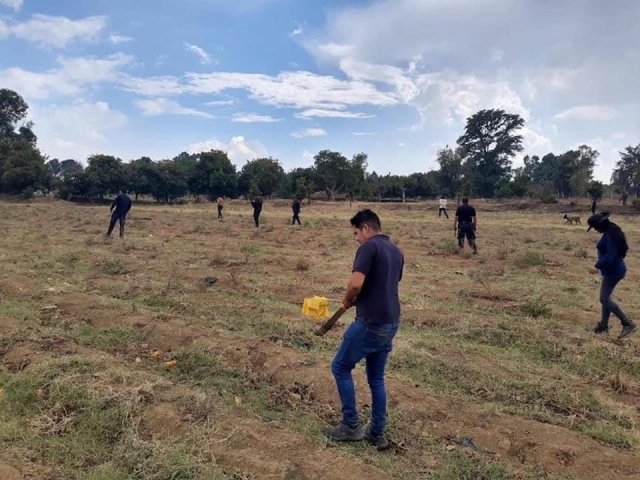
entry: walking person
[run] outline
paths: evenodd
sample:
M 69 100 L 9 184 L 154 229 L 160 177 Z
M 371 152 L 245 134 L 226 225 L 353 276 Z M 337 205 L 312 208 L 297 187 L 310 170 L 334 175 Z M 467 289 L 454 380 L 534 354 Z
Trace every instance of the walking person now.
M 259 218 L 262 210 L 263 202 L 261 198 L 259 197 L 255 197 L 251 204 L 254 210 L 253 213 L 253 217 L 256 228 L 260 227 L 259 226 Z
M 297 220 L 298 225 L 302 225 L 301 224 L 299 216 L 301 209 L 301 202 L 299 198 L 295 198 L 293 202 L 292 203 L 292 208 L 293 214 L 292 225 L 294 225 Z
M 218 219 L 221 220 L 223 219 L 223 214 L 222 214 L 224 207 L 224 198 L 220 196 L 220 197 L 217 198 L 217 203 Z
M 609 319 L 612 312 L 619 319 L 622 325 L 622 330 L 617 339 L 622 339 L 632 334 L 637 328 L 636 324 L 629 319 L 612 297 L 613 292 L 618 283 L 626 276 L 627 268 L 624 259 L 628 250 L 628 244 L 624 233 L 618 225 L 610 221 L 608 212 L 602 212 L 591 216 L 588 220 L 589 230 L 593 229 L 602 234 L 602 236 L 596 245 L 598 260 L 594 266 L 588 270 L 591 275 L 600 272 L 602 279 L 599 298 L 601 305 L 601 318 L 594 328 L 594 334 L 607 333 L 609 329 Z
M 341 344 L 332 362 L 331 367 L 342 406 L 343 421 L 337 426 L 325 428 L 323 432 L 325 436 L 336 441 L 359 441 L 365 438 L 380 450 L 388 449 L 389 444 L 385 436 L 387 416 L 387 404 L 385 384 L 385 369 L 389 355 L 392 350 L 392 341 L 398 331 L 401 311 L 398 288 L 403 275 L 404 259 L 402 251 L 383 233 L 378 215 L 369 209 L 359 210 L 350 220 L 356 239 L 360 245 L 355 255 L 352 272 L 342 304 L 346 309 L 356 305 L 355 320 L 347 327 Z M 366 374 L 372 397 L 372 423 L 365 428 L 361 425 L 357 409 L 355 388 L 351 372 L 363 358 L 366 363 Z
M 125 229 L 126 217 L 132 206 L 132 202 L 129 196 L 121 190 L 120 191 L 113 201 L 110 207 L 111 217 L 108 229 L 105 235 L 106 237 L 110 237 L 117 221 L 119 221 L 119 237 L 123 238 Z
M 447 205 L 447 200 L 445 196 L 443 194 L 439 200 L 439 211 L 438 216 L 440 219 L 443 212 L 445 216 L 448 220 Z
M 462 205 L 457 207 L 454 220 L 454 236 L 457 236 L 459 249 L 464 249 L 464 239 L 466 238 L 472 250 L 474 255 L 477 254 L 476 236 L 477 222 L 476 210 L 473 206 L 469 205 L 469 201 L 467 197 L 462 198 Z
M 595 215 L 597 207 L 597 199 L 594 197 L 592 202 L 591 209 L 592 214 Z

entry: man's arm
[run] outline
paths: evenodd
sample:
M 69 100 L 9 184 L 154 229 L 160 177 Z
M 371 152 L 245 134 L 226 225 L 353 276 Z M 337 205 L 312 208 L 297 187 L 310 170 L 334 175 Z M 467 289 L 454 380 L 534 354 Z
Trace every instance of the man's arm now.
M 117 203 L 117 196 L 113 201 L 110 207 L 110 213 L 116 205 Z
M 458 217 L 458 213 L 457 210 L 454 216 L 453 225 L 454 234 L 455 236 L 457 229 Z
M 344 298 L 342 303 L 344 307 L 349 308 L 355 304 L 356 298 L 363 286 L 366 278 L 371 268 L 376 252 L 376 246 L 371 242 L 365 242 L 359 249 L 352 269 L 352 273 L 348 283 Z

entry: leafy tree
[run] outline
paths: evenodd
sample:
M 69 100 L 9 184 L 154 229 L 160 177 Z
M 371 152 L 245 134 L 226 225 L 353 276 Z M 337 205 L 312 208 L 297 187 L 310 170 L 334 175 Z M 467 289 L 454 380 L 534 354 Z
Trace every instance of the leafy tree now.
M 238 196 L 238 179 L 236 167 L 230 160 L 226 152 L 219 150 L 210 150 L 212 151 L 200 153 L 192 170 L 188 163 L 183 163 L 185 170 L 190 177 L 189 184 L 191 193 L 197 195 L 206 195 L 210 200 L 214 200 L 219 196 L 226 196 L 234 198 Z
M 627 195 L 634 194 L 640 198 L 640 143 L 636 147 L 628 146 L 620 153 L 620 157 L 615 166 L 612 176 L 612 183 L 618 193 L 622 193 L 624 201 Z
M 530 176 L 526 172 L 526 163 L 525 166 L 513 170 L 513 178 L 511 184 L 511 191 L 512 195 L 519 198 L 523 198 L 529 193 L 529 189 L 531 184 L 531 180 Z
M 49 175 L 42 156 L 38 150 L 30 145 L 26 145 L 21 148 L 15 149 L 11 151 L 5 156 L 4 163 L 4 171 L 2 175 L 2 188 L 4 192 L 11 194 L 18 194 L 28 189 L 33 190 L 46 188 Z
M 464 134 L 458 138 L 457 143 L 461 148 L 461 153 L 466 157 L 468 188 L 472 188 L 474 195 L 489 197 L 493 195 L 496 183 L 501 178 L 509 174 L 513 157 L 522 150 L 523 136 L 516 133 L 524 126 L 524 121 L 518 114 L 509 114 L 499 108 L 480 111 L 468 118 Z
M 495 185 L 494 196 L 499 199 L 510 198 L 512 195 L 511 181 L 506 177 L 502 177 L 497 180 Z
M 600 200 L 604 196 L 605 188 L 604 184 L 599 181 L 591 181 L 587 189 L 587 192 L 592 199 L 596 200 Z
M 128 186 L 128 180 L 126 177 L 126 171 L 121 159 L 108 155 L 97 154 L 89 157 L 86 172 L 93 183 L 93 189 L 94 194 L 101 198 L 107 195 L 112 195 L 117 194 L 119 190 L 124 189 Z
M 463 152 L 460 148 L 453 150 L 447 146 L 437 152 L 437 161 L 440 167 L 438 173 L 438 185 L 442 191 L 441 194 L 445 194 L 450 198 L 456 195 L 460 190 L 463 170 L 462 166 L 463 160 Z
M 152 186 L 156 165 L 150 157 L 142 157 L 125 164 L 126 175 L 128 180 L 129 189 L 135 194 L 135 200 L 137 201 L 140 195 L 150 195 L 152 192 Z
M 156 200 L 163 201 L 168 203 L 184 196 L 188 193 L 189 189 L 188 183 L 189 179 L 189 167 L 183 162 L 172 160 L 164 160 L 157 163 L 153 173 L 151 184 L 151 193 Z
M 326 191 L 328 199 L 335 201 L 336 195 L 343 191 L 348 178 L 350 174 L 350 164 L 347 158 L 340 153 L 328 150 L 323 150 L 314 156 L 314 165 L 319 183 L 319 187 Z
M 261 195 L 270 196 L 282 189 L 287 180 L 286 174 L 278 159 L 270 158 L 260 158 L 249 161 L 242 167 L 239 178 L 238 185 L 241 193 L 248 194 L 251 184 L 255 184 Z

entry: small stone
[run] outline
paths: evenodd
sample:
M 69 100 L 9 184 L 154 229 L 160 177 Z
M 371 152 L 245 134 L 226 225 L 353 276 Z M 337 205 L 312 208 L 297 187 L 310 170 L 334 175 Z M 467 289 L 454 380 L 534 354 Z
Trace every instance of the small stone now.
M 448 451 L 451 451 L 455 449 L 455 446 L 453 445 L 448 445 L 444 448 Z
M 511 447 L 511 441 L 507 439 L 502 439 L 498 444 L 499 447 L 504 450 L 509 450 Z
M 296 402 L 300 402 L 301 400 L 301 395 L 294 393 L 289 393 L 289 396 L 292 401 Z

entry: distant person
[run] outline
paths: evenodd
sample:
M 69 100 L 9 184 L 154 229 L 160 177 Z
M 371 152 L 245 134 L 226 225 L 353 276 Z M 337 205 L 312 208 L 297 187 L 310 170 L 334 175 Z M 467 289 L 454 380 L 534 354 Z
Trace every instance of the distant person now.
M 447 200 L 446 198 L 443 194 L 439 200 L 439 211 L 438 216 L 440 219 L 443 212 L 445 216 L 448 220 L 447 205 Z
M 619 282 L 626 276 L 627 268 L 624 260 L 628 250 L 628 244 L 624 233 L 618 225 L 610 221 L 608 212 L 602 212 L 591 216 L 588 220 L 589 227 L 587 231 L 594 229 L 603 235 L 596 246 L 598 256 L 598 260 L 594 266 L 588 270 L 590 274 L 602 273 L 602 280 L 599 298 L 601 305 L 601 318 L 594 330 L 595 334 L 607 333 L 609 329 L 608 321 L 612 312 L 619 319 L 622 325 L 622 330 L 617 339 L 622 339 L 632 334 L 637 328 L 636 324 L 630 320 L 612 298 L 613 291 Z
M 399 293 L 399 284 L 402 278 L 404 263 L 403 252 L 383 233 L 379 216 L 369 209 L 358 211 L 350 220 L 357 241 L 360 245 L 356 253 L 350 278 L 342 304 L 346 308 L 356 305 L 355 320 L 349 325 L 344 333 L 342 342 L 332 361 L 331 367 L 342 406 L 342 421 L 338 426 L 325 428 L 323 432 L 325 436 L 336 441 L 359 441 L 365 438 L 380 450 L 386 450 L 390 446 L 385 436 L 387 417 L 387 399 L 385 385 L 385 369 L 389 355 L 392 350 L 392 342 L 399 328 L 401 312 Z M 365 428 L 361 425 L 357 409 L 355 390 L 352 374 L 353 368 L 365 358 L 367 379 L 371 392 L 371 424 Z
M 301 202 L 299 198 L 295 198 L 293 202 L 292 203 L 292 208 L 293 214 L 292 225 L 294 225 L 297 220 L 298 225 L 302 225 L 301 224 L 299 216 L 301 209 Z
M 124 236 L 126 217 L 132 206 L 132 202 L 129 196 L 121 190 L 115 198 L 110 207 L 111 217 L 106 237 L 110 237 L 115 225 L 119 220 L 119 235 L 121 239 Z
M 256 227 L 259 227 L 259 218 L 262 210 L 263 204 L 263 200 L 259 197 L 255 197 L 251 204 L 253 208 L 253 216 L 254 222 Z
M 221 196 L 217 198 L 217 201 L 218 219 L 223 219 L 223 214 L 222 214 L 224 207 L 224 200 Z
M 591 208 L 592 215 L 596 213 L 597 203 L 597 199 L 595 198 L 594 197 L 592 203 Z
M 464 249 L 464 239 L 466 237 L 470 247 L 472 248 L 474 256 L 477 252 L 476 239 L 477 220 L 475 208 L 468 203 L 469 201 L 467 197 L 463 197 L 461 205 L 457 207 L 454 220 L 454 236 L 457 236 L 459 249 Z

